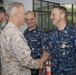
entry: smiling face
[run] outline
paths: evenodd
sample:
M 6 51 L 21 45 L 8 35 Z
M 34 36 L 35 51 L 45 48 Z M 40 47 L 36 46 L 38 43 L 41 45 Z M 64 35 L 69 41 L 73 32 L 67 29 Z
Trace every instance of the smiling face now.
M 27 14 L 26 12 L 26 17 L 25 21 L 28 27 L 30 28 L 34 28 L 36 25 L 36 17 L 33 12 L 28 12 Z
M 50 18 L 52 21 L 52 25 L 56 26 L 57 28 L 57 24 L 58 26 L 61 22 L 63 18 L 62 19 L 62 14 L 58 8 L 53 8 L 55 9 L 52 9 Z

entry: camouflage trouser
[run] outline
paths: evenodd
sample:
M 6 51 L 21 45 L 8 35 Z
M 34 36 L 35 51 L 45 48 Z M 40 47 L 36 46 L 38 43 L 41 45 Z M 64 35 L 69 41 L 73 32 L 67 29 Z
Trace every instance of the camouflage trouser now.
M 39 73 L 39 69 L 31 69 L 31 75 L 38 75 Z

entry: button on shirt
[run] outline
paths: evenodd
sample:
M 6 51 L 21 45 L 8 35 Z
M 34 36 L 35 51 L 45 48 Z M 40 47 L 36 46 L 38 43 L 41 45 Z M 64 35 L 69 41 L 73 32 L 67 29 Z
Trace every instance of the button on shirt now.
M 46 47 L 45 46 L 45 51 L 49 52 L 52 58 L 51 57 L 52 66 L 51 71 L 52 69 L 51 73 L 52 71 L 52 75 L 76 75 L 76 30 L 73 26 L 67 25 L 66 26 L 64 29 L 65 30 L 60 30 L 60 31 L 56 29 L 55 31 L 49 33 L 46 39 L 45 43 Z
M 40 27 L 36 26 L 35 29 L 34 29 L 30 31 L 28 31 L 28 27 L 24 32 L 24 37 L 27 39 L 29 47 L 30 47 L 31 51 L 31 56 L 35 59 L 36 59 L 40 58 L 43 51 L 42 46 L 43 48 L 43 40 L 46 36 L 46 35 L 42 29 Z

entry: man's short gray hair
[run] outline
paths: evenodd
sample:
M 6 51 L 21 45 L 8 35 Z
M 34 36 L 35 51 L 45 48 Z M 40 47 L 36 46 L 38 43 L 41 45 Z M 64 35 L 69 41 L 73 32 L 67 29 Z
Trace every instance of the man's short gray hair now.
M 18 2 L 13 2 L 9 4 L 6 6 L 6 13 L 8 17 L 11 17 L 15 11 L 16 12 L 20 7 L 24 6 L 22 3 Z

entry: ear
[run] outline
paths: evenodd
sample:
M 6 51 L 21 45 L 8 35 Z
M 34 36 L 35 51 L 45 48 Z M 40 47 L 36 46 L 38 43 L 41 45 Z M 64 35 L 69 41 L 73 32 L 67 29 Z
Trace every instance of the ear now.
M 35 22 L 37 22 L 37 18 L 35 18 Z
M 65 16 L 65 14 L 63 12 L 61 15 L 61 18 L 64 18 Z
M 15 12 L 15 17 L 18 17 L 19 15 L 19 13 L 17 12 Z

